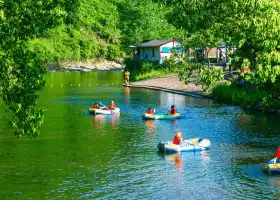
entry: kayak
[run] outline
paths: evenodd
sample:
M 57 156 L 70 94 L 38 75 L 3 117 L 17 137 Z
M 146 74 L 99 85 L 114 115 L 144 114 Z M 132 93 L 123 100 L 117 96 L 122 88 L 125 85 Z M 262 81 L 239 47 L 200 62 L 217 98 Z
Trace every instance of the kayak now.
M 183 140 L 181 144 L 177 145 L 173 144 L 173 142 L 172 141 L 164 142 L 160 142 L 157 147 L 158 147 L 159 151 L 165 152 L 168 153 L 182 152 L 187 151 L 199 151 L 207 149 L 210 147 L 210 141 L 207 139 L 199 138 L 195 138 L 193 139 Z
M 275 158 L 271 160 L 266 164 L 264 165 L 263 170 L 265 172 L 271 174 L 280 174 L 280 163 L 276 163 L 276 158 Z
M 118 108 L 113 109 L 115 110 L 109 110 L 104 107 L 102 107 L 98 109 L 90 108 L 89 109 L 89 113 L 92 114 L 102 114 L 107 115 L 116 114 L 120 113 L 120 109 Z
M 164 119 L 177 119 L 181 117 L 183 117 L 178 113 L 174 114 L 176 115 L 166 114 L 150 114 L 144 113 L 142 116 L 143 119 L 147 120 L 151 120 Z

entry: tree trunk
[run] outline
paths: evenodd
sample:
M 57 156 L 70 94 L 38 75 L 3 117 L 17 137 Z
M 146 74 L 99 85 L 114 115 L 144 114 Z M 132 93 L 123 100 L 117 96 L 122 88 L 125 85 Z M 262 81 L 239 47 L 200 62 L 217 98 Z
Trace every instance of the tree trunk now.
M 210 48 L 206 50 L 206 54 L 207 58 L 208 67 L 210 67 L 211 63 L 208 55 L 210 51 L 212 48 Z

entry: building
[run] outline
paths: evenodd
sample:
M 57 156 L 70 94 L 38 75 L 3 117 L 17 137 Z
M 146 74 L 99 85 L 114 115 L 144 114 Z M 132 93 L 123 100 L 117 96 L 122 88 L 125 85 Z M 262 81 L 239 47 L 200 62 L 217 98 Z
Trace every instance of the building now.
M 133 57 L 134 60 L 139 61 L 149 61 L 161 64 L 164 63 L 165 59 L 169 58 L 174 52 L 178 53 L 182 53 L 184 52 L 184 48 L 182 48 L 182 44 L 179 41 L 175 40 L 150 40 L 148 41 L 144 41 L 144 42 L 132 45 L 130 47 L 135 49 Z

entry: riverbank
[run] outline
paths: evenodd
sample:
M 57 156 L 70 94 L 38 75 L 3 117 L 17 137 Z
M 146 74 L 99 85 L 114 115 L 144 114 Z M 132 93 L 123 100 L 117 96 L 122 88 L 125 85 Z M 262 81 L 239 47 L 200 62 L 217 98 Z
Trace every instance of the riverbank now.
M 187 85 L 179 80 L 178 74 L 171 74 L 169 75 L 151 78 L 144 80 L 137 81 L 131 82 L 127 85 L 124 84 L 123 86 L 138 88 L 143 88 L 148 89 L 159 90 L 172 93 L 185 95 L 189 96 L 200 97 L 211 98 L 211 97 L 210 93 L 204 92 L 201 85 L 195 85 L 194 79 L 193 81 L 192 81 Z
M 202 86 L 195 84 L 194 78 L 187 85 L 179 80 L 178 74 L 172 74 L 164 76 L 156 77 L 138 81 L 131 82 L 127 85 L 123 83 L 123 86 L 129 87 L 150 89 L 163 91 L 178 94 L 189 96 L 197 97 L 210 98 L 215 100 L 216 102 L 230 105 L 234 105 L 242 107 L 243 109 L 280 115 L 280 111 L 279 106 L 274 105 L 268 106 L 263 101 L 263 97 L 267 96 L 267 94 L 263 92 L 245 92 L 241 89 L 231 89 L 233 86 L 229 86 L 223 81 L 218 82 L 211 92 L 207 92 L 203 91 Z
M 47 68 L 49 72 L 80 72 L 99 71 L 123 71 L 125 67 L 124 65 L 119 62 L 105 60 L 102 60 L 98 61 L 92 61 L 76 62 L 72 61 L 49 64 Z

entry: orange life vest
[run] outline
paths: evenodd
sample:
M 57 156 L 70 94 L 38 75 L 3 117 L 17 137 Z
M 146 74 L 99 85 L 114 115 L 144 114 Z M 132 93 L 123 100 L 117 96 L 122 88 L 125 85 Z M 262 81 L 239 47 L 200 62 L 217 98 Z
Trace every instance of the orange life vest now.
M 278 149 L 276 151 L 276 157 L 280 159 L 280 147 L 278 147 Z
M 149 109 L 147 112 L 147 114 L 153 114 L 153 111 Z
M 181 138 L 180 136 L 175 135 L 173 142 L 173 144 L 177 144 L 176 145 L 180 144 Z
M 111 110 L 114 110 L 116 106 L 114 103 L 112 106 L 111 104 L 108 108 Z
M 175 115 L 176 113 L 176 109 L 174 108 L 175 109 L 171 109 L 170 113 L 171 115 Z

